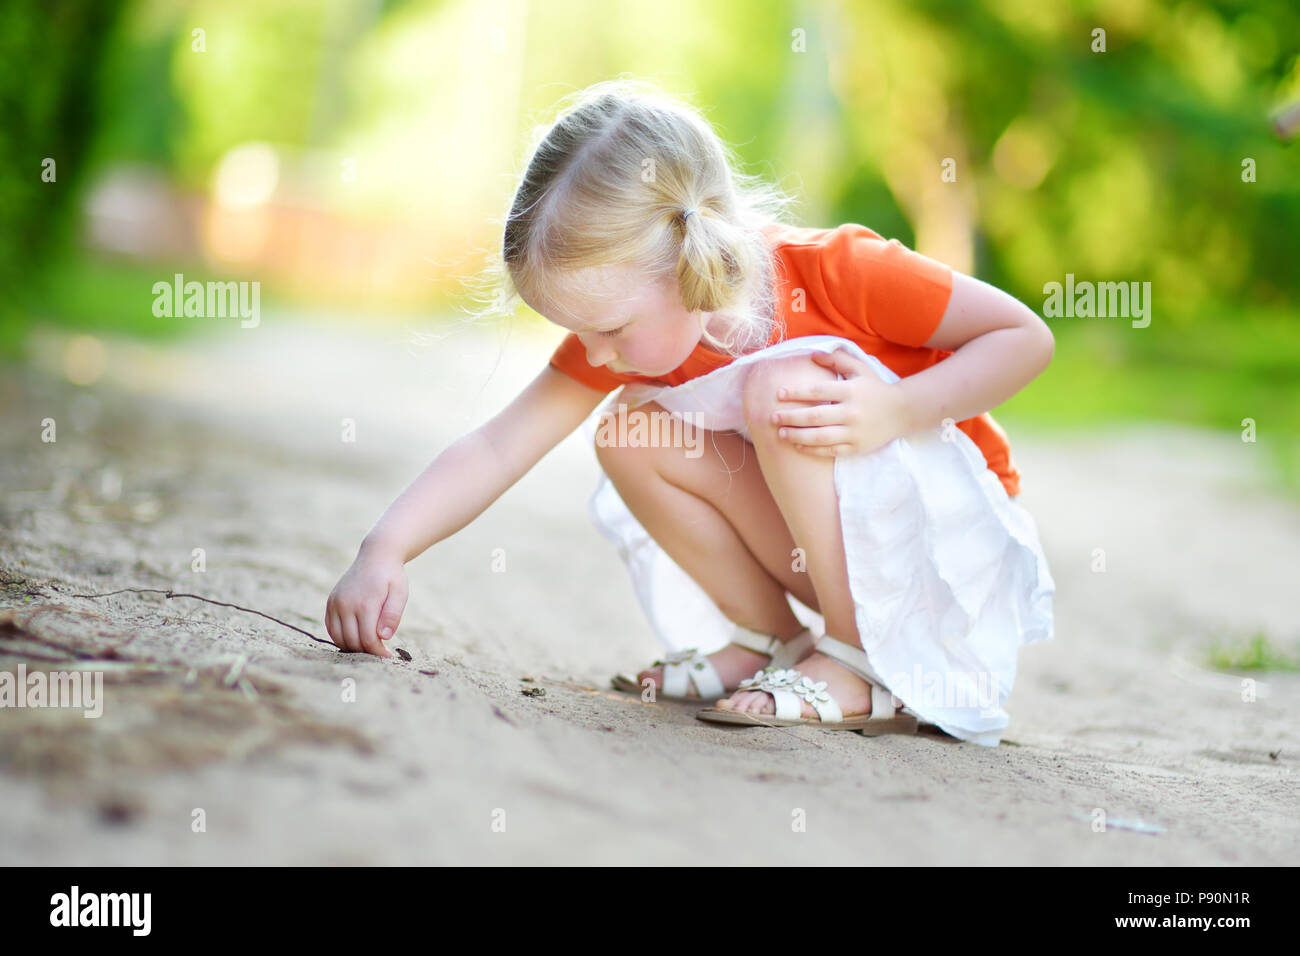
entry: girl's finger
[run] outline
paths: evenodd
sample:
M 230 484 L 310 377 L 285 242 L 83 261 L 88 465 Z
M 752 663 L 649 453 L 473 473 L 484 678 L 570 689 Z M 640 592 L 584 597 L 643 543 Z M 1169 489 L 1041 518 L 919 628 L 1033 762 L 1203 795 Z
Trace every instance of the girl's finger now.
M 384 639 L 391 637 L 399 623 L 408 597 L 406 580 L 404 575 L 394 579 L 390 584 L 388 593 L 378 619 L 379 636 Z
M 360 641 L 358 635 L 356 618 L 354 614 L 344 612 L 340 614 L 342 625 L 343 645 L 344 649 L 350 652 L 360 651 Z
M 786 439 L 796 446 L 824 447 L 844 443 L 849 436 L 847 429 L 839 425 L 831 425 L 823 427 L 807 427 L 796 429 L 782 429 L 778 431 L 778 436 L 782 432 L 787 432 Z
M 801 445 L 794 445 L 795 448 L 804 454 L 821 457 L 826 456 L 826 451 L 821 446 Z
M 783 386 L 778 390 L 777 399 L 783 401 L 802 401 L 843 402 L 852 395 L 848 383 L 843 380 L 810 383 L 793 386 Z
M 377 634 L 379 606 L 363 608 L 358 616 L 359 634 L 363 649 L 369 653 L 384 657 L 392 656 L 392 652 L 388 650 Z
M 851 376 L 861 374 L 863 370 L 863 362 L 842 348 L 838 348 L 831 352 L 814 352 L 813 356 L 815 361 L 842 374 Z
M 773 424 L 783 427 L 808 428 L 808 427 L 842 425 L 848 423 L 845 408 L 841 402 L 828 404 L 782 409 L 775 412 Z
M 817 446 L 811 445 L 798 445 L 794 447 L 806 454 L 822 457 L 828 457 L 833 458 L 845 454 L 849 454 L 852 450 L 851 446 L 841 443 Z

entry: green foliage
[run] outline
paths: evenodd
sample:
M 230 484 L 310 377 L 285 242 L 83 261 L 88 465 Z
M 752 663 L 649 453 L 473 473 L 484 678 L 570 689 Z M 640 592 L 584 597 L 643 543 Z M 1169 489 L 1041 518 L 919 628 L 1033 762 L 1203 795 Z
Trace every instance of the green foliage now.
M 190 7 L 172 49 L 172 80 L 188 115 L 185 130 L 176 143 L 176 176 L 187 185 L 204 186 L 209 172 L 225 151 L 242 142 L 256 140 L 298 145 L 315 145 L 320 117 L 331 105 L 320 97 L 317 83 L 325 64 L 338 53 L 331 46 L 331 29 L 354 4 L 321 3 L 316 0 L 278 0 L 274 4 L 255 0 L 199 0 Z M 192 28 L 204 29 L 204 52 L 196 52 Z
M 240 281 L 242 277 L 215 269 L 201 262 L 142 263 L 118 259 L 100 259 L 70 250 L 51 262 L 34 281 L 32 299 L 40 303 L 37 317 L 55 322 L 65 328 L 87 333 L 124 334 L 146 339 L 165 340 L 183 338 L 204 327 L 204 323 L 153 314 L 154 299 L 153 286 L 158 281 L 170 282 L 174 272 L 182 273 L 187 281 Z M 260 307 L 267 311 L 289 307 L 289 297 L 273 282 L 263 282 L 260 292 Z
M 1239 431 L 1243 417 L 1257 421 L 1259 451 L 1273 460 L 1284 484 L 1300 490 L 1300 331 L 1294 310 L 1300 287 L 1300 145 L 1279 141 L 1269 122 L 1273 107 L 1300 99 L 1300 9 L 1290 0 L 1207 0 L 1043 3 L 1039 0 L 877 0 L 848 3 L 553 0 L 514 22 L 442 1 L 203 0 L 182 6 L 154 0 L 91 2 L 16 0 L 0 8 L 0 284 L 33 292 L 31 313 L 94 328 L 165 332 L 139 304 L 164 265 L 93 264 L 59 240 L 72 232 L 72 192 L 90 154 L 103 164 L 139 160 L 161 167 L 183 188 L 205 191 L 224 152 L 252 139 L 275 143 L 295 187 L 329 216 L 353 212 L 398 225 L 402 216 L 457 239 L 426 253 L 431 268 L 500 239 L 488 234 L 525 128 L 571 90 L 620 72 L 654 79 L 693 101 L 750 166 L 800 196 L 806 225 L 858 222 L 928 252 L 945 232 L 966 238 L 970 270 L 1041 311 L 1045 283 L 1064 279 L 1152 282 L 1152 325 L 1134 330 L 1118 319 L 1051 320 L 1058 351 L 1048 371 L 998 413 L 1060 428 L 1113 419 L 1164 419 Z M 0 350 L 14 348 L 21 334 L 12 297 L 0 306 Z M 362 175 L 343 189 L 337 173 L 339 156 L 355 157 Z M 58 185 L 39 182 L 42 157 L 58 157 Z M 449 293 L 445 271 L 427 281 L 430 305 Z M 955 157 L 956 182 L 939 182 L 939 163 Z M 1091 49 L 1096 28 L 1106 29 L 1106 52 Z M 1241 162 L 1256 163 L 1256 182 L 1243 182 Z M 192 30 L 203 29 L 205 51 L 195 51 Z
M 921 195 L 938 173 L 938 158 L 959 153 L 958 182 L 974 189 L 981 276 L 1038 308 L 1044 284 L 1072 271 L 1078 278 L 1151 280 L 1165 312 L 1198 313 L 1205 299 L 1283 305 L 1300 291 L 1295 239 L 1300 230 L 1300 153 L 1276 137 L 1268 115 L 1276 104 L 1300 98 L 1300 9 L 1282 0 L 1243 5 L 1212 2 L 1099 4 L 901 2 L 851 5 L 844 46 L 850 52 L 844 95 L 847 114 L 870 161 L 853 174 L 887 182 L 896 196 Z M 889 213 L 888 205 L 838 204 L 835 218 L 867 221 Z M 890 175 L 891 157 L 912 148 L 924 159 Z M 1256 162 L 1257 182 L 1242 182 L 1242 160 Z M 1106 50 L 1092 51 L 1092 30 L 1106 28 Z M 861 196 L 863 187 L 846 180 L 843 196 Z
M 1275 646 L 1263 632 L 1257 632 L 1246 641 L 1216 642 L 1208 652 L 1209 667 L 1230 671 L 1300 671 L 1300 656 L 1288 654 Z
M 1014 430 L 1014 423 L 1056 431 L 1090 427 L 1101 422 L 1169 421 L 1241 434 L 1245 418 L 1255 421 L 1255 450 L 1281 492 L 1300 498 L 1300 402 L 1296 401 L 1296 370 L 1300 368 L 1300 336 L 1291 310 L 1204 303 L 1201 311 L 1173 329 L 1161 329 L 1158 315 L 1147 329 L 1133 329 L 1125 319 L 1063 319 L 1051 322 L 1057 345 L 1051 364 L 1031 385 L 995 410 L 995 416 Z
M 94 85 L 108 36 L 121 7 L 119 0 L 9 0 L 0 6 L 0 192 L 0 286 L 10 293 L 0 305 L 0 350 L 11 353 L 18 348 L 25 285 L 42 262 L 75 228 L 74 210 L 85 170 L 85 161 L 96 126 Z

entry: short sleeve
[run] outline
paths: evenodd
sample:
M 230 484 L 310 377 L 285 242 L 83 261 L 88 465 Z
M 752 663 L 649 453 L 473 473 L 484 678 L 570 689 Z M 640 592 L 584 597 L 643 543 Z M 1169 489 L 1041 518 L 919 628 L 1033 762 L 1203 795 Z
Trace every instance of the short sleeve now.
M 909 249 L 896 239 L 886 240 L 865 227 L 849 224 L 832 231 L 821 257 L 822 278 L 829 300 L 845 317 L 885 340 L 912 347 L 921 347 L 929 340 L 940 323 L 951 296 L 953 277 L 952 269 L 945 264 Z
M 625 383 L 625 379 L 604 368 L 591 365 L 586 358 L 586 350 L 576 334 L 569 332 L 550 358 L 549 364 L 583 384 L 607 394 Z

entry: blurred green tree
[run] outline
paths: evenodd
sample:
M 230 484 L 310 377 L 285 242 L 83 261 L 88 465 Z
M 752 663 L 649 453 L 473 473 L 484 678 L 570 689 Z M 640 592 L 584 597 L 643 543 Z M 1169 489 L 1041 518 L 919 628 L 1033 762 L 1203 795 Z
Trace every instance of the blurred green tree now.
M 26 298 L 23 292 L 51 250 L 66 240 L 76 225 L 77 191 L 84 183 L 85 160 L 97 129 L 95 88 L 112 29 L 121 12 L 123 0 L 8 0 L 0 6 L 0 165 L 0 287 L 9 293 L 0 300 L 0 353 L 16 353 L 21 347 L 21 314 Z

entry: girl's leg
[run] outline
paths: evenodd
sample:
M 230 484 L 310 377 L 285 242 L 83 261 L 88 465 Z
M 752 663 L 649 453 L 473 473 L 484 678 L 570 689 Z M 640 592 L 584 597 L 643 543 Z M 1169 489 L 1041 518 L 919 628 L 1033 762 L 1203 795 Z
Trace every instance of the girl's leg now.
M 758 632 L 789 639 L 803 629 L 788 604 L 787 591 L 816 611 L 817 598 L 806 573 L 794 570 L 793 538 L 761 474 L 754 448 L 737 433 L 696 430 L 690 444 L 704 453 L 695 458 L 687 457 L 685 447 L 596 446 L 598 459 L 626 505 L 665 552 L 702 588 L 731 621 Z M 732 686 L 769 662 L 767 657 L 734 644 L 709 657 L 726 685 Z M 668 414 L 658 404 L 648 402 L 628 414 Z M 659 686 L 662 674 L 658 668 L 640 672 L 638 682 L 650 678 Z
M 825 623 L 825 634 L 852 645 L 861 646 L 850 588 L 833 474 L 834 458 L 805 454 L 777 436 L 778 427 L 770 421 L 773 411 L 783 408 L 806 407 L 807 403 L 777 400 L 777 389 L 783 385 L 836 380 L 835 373 L 814 363 L 806 354 L 756 364 L 745 382 L 745 412 L 750 435 L 765 481 L 797 543 L 804 548 L 808 571 Z M 829 657 L 816 653 L 799 661 L 798 669 L 815 681 L 828 681 L 828 689 L 847 716 L 871 712 L 870 685 Z M 754 713 L 774 713 L 773 697 L 765 693 L 748 692 L 735 695 L 718 706 Z M 816 712 L 810 705 L 803 704 L 804 717 L 816 718 Z

